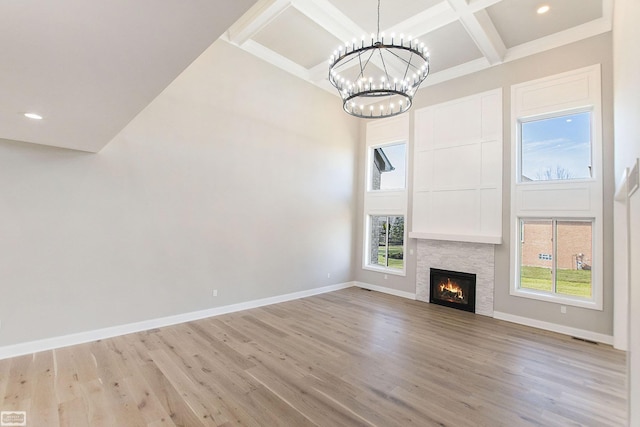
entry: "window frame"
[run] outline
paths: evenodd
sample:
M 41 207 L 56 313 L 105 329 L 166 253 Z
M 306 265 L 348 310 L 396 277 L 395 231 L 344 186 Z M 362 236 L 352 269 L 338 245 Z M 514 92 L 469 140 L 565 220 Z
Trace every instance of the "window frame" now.
M 595 261 L 594 250 L 596 243 L 596 218 L 574 217 L 517 217 L 518 224 L 517 228 L 520 234 L 517 238 L 518 242 L 515 249 L 516 254 L 515 277 L 515 287 L 510 294 L 539 300 L 560 303 L 568 305 L 590 308 L 597 306 L 597 295 L 595 291 L 595 280 L 599 273 L 600 265 L 596 265 Z M 557 223 L 573 221 L 591 223 L 592 266 L 591 264 L 591 297 L 587 298 L 563 294 L 557 292 L 557 264 L 559 259 L 558 250 Z M 524 241 L 524 226 L 523 221 L 551 221 L 553 229 L 552 233 L 552 255 L 552 291 L 550 292 L 522 287 L 520 281 L 521 277 L 522 257 L 522 244 Z
M 520 185 L 539 185 L 546 184 L 551 185 L 559 183 L 593 182 L 597 180 L 595 167 L 594 138 L 594 131 L 596 127 L 594 124 L 594 106 L 581 107 L 565 110 L 553 111 L 537 115 L 517 118 L 517 146 L 516 151 L 517 157 L 516 168 L 516 182 Z M 585 178 L 544 180 L 522 181 L 523 174 L 522 135 L 522 124 L 531 122 L 557 118 L 581 113 L 590 113 L 590 133 L 591 137 L 590 144 L 590 178 Z
M 406 255 L 407 239 L 407 217 L 405 213 L 388 211 L 389 212 L 375 212 L 365 214 L 365 234 L 363 256 L 363 269 L 401 276 L 406 276 L 406 269 L 407 259 Z M 378 264 L 372 264 L 370 258 L 372 241 L 371 240 L 371 222 L 372 217 L 403 217 L 404 221 L 403 240 L 403 265 L 402 269 L 395 268 L 387 266 L 381 266 Z M 387 233 L 387 255 L 388 253 L 388 243 L 389 233 Z M 387 256 L 387 265 L 388 263 L 388 254 Z

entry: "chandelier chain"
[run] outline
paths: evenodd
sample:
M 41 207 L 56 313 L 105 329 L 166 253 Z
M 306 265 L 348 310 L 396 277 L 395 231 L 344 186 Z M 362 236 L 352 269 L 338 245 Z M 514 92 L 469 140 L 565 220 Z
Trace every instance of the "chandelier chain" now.
M 377 38 L 380 39 L 380 4 L 381 0 L 378 0 L 377 13 Z

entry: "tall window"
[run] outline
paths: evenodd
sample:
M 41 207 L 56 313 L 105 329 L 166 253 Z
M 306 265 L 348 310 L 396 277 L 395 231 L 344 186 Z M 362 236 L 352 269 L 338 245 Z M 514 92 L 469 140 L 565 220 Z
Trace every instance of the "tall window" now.
M 363 226 L 362 269 L 398 276 L 406 276 L 405 251 L 405 224 L 408 200 L 407 189 L 407 158 L 409 134 L 409 115 L 400 115 L 395 117 L 368 122 L 366 126 L 366 150 L 363 154 L 366 166 L 363 190 L 363 209 L 362 222 Z
M 377 216 L 373 215 L 369 217 L 369 246 L 368 250 L 369 256 L 368 265 L 401 270 L 404 268 L 404 216 Z
M 514 147 L 512 158 L 512 252 L 511 256 L 512 276 L 511 295 L 599 310 L 603 309 L 603 222 L 602 119 L 600 81 L 600 67 L 596 65 L 512 86 L 513 137 Z

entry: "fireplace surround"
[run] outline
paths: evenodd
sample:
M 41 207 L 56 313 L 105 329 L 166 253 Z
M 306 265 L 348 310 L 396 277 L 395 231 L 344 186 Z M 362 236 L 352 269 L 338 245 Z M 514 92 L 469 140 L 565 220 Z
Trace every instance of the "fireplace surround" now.
M 429 303 L 430 299 L 430 268 L 446 270 L 468 272 L 476 275 L 476 292 L 475 313 L 492 317 L 494 312 L 494 268 L 495 264 L 494 257 L 494 244 L 459 242 L 425 239 L 418 239 L 417 244 L 416 296 L 417 300 Z

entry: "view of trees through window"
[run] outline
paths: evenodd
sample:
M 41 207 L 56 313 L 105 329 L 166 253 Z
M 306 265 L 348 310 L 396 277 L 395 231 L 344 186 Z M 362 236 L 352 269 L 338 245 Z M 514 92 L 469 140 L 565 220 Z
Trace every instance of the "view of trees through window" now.
M 369 240 L 370 244 L 369 253 L 369 264 L 372 265 L 397 269 L 403 269 L 404 265 L 404 255 L 403 251 L 404 241 L 404 216 L 370 216 L 370 233 Z
M 521 226 L 521 243 L 520 288 L 535 290 L 558 294 L 588 298 L 592 297 L 592 221 L 588 220 L 523 219 L 519 222 Z
M 573 179 L 587 179 L 592 177 L 591 164 L 591 112 L 582 112 L 550 118 L 521 122 L 521 182 L 562 180 Z

